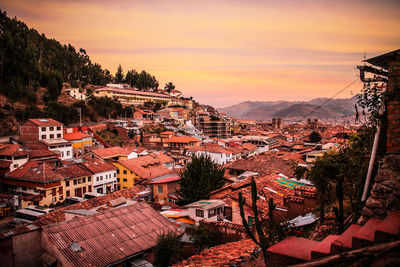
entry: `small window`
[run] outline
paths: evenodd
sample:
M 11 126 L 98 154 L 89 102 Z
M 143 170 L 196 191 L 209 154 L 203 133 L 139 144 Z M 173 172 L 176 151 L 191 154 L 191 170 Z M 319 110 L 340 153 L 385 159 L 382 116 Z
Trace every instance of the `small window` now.
M 202 210 L 196 209 L 196 217 L 204 217 L 204 211 Z
M 46 131 L 46 127 L 41 127 L 41 129 L 43 132 Z
M 74 185 L 77 185 L 78 183 L 78 179 L 74 179 Z
M 54 196 L 52 199 L 52 202 L 56 202 L 57 200 L 56 196 L 55 198 Z
M 54 134 L 50 134 L 49 137 L 51 139 L 55 138 L 54 137 Z
M 54 127 L 52 126 L 48 128 L 50 129 L 48 130 L 53 131 L 54 129 Z
M 121 173 L 120 172 L 118 168 L 117 170 L 117 174 Z
M 41 137 L 42 139 L 46 139 L 46 135 L 42 135 Z
M 117 182 L 120 182 L 120 178 L 117 178 Z
M 68 190 L 66 190 L 66 196 L 69 197 L 70 195 L 70 191 Z
M 89 176 L 87 178 L 89 183 L 90 181 L 91 183 L 91 176 Z
M 114 177 L 116 177 L 116 173 L 114 173 Z M 118 172 L 118 171 L 117 170 L 117 172 Z
M 159 185 L 157 188 L 158 193 L 161 194 L 163 193 L 163 187 Z
M 103 180 L 103 176 L 100 176 L 100 180 L 102 181 Z
M 87 182 L 86 181 L 86 178 L 84 178 L 86 177 L 82 178 L 83 183 Z
M 92 192 L 92 186 L 89 185 L 88 188 L 88 192 Z
M 57 130 L 61 130 L 61 126 L 57 126 Z
M 127 171 L 125 170 L 123 170 L 123 174 L 127 174 Z
M 81 184 L 82 183 L 82 179 L 80 177 L 78 180 L 78 184 Z
M 66 181 L 66 187 L 69 187 L 70 182 L 68 181 Z
M 13 167 L 16 168 L 18 167 L 18 164 L 14 164 Z
M 123 182 L 127 182 L 127 179 L 125 178 L 124 177 Z
M 61 196 L 63 195 L 59 196 L 59 200 L 62 201 L 63 200 L 63 196 Z
M 57 134 L 57 138 L 61 138 L 61 134 Z
M 55 196 L 56 194 L 56 188 L 53 188 L 52 191 L 52 196 Z
M 208 216 L 209 218 L 215 216 L 216 214 L 216 209 L 210 209 L 208 212 Z
M 27 187 L 22 187 L 22 191 L 27 191 Z
M 67 151 L 66 155 L 69 156 L 70 156 L 70 151 Z

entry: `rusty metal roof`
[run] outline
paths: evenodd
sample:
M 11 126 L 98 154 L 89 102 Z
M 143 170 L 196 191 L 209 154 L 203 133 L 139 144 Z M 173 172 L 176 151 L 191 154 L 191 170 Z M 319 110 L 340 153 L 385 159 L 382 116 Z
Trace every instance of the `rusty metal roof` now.
M 151 248 L 156 244 L 158 235 L 164 232 L 178 232 L 177 226 L 173 225 L 168 219 L 161 215 L 147 204 L 139 201 L 138 203 L 114 209 L 101 213 L 72 220 L 45 226 L 43 228 L 44 233 L 48 236 L 58 249 L 73 266 L 106 266 L 128 258 Z

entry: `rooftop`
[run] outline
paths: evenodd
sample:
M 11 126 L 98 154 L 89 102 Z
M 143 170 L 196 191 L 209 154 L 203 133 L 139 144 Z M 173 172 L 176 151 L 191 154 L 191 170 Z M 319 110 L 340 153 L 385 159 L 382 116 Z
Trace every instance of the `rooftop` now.
M 156 243 L 159 234 L 170 231 L 174 232 L 178 232 L 177 228 L 167 219 L 145 203 L 139 202 L 138 203 L 123 207 L 109 210 L 103 213 L 99 213 L 81 218 L 45 226 L 43 228 L 44 233 L 51 239 L 59 250 L 68 260 L 74 266 L 107 266 L 113 263 L 130 258 L 132 256 L 152 248 Z
M 28 153 L 21 145 L 15 144 L 0 144 L 0 155 L 5 156 L 12 156 L 16 157 L 18 156 L 27 155 Z
M 62 126 L 63 124 L 51 118 L 44 118 L 42 119 L 29 119 L 28 121 L 32 122 L 37 125 L 40 126 Z
M 91 135 L 80 132 L 75 132 L 71 133 L 64 133 L 63 137 L 64 139 L 69 141 L 82 139 L 83 138 L 91 137 Z

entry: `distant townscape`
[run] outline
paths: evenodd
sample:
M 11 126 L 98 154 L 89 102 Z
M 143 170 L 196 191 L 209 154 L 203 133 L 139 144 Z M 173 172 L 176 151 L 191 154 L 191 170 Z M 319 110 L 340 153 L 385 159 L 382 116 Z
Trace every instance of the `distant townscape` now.
M 199 103 L 170 81 L 161 89 L 156 78 L 144 71 L 129 70 L 125 75 L 120 65 L 114 76 L 92 63 L 82 48 L 78 53 L 71 45 L 67 46 L 46 38 L 16 19 L 11 19 L 2 13 L 7 51 L 23 52 L 37 63 L 32 71 L 8 72 L 2 73 L 0 118 L 2 125 L 0 144 L 0 259 L 2 266 L 240 266 L 284 266 L 296 264 L 319 266 L 383 264 L 383 259 L 399 264 L 400 205 L 399 196 L 400 111 L 398 97 L 400 49 L 368 60 L 359 67 L 361 80 L 366 84 L 364 97 L 332 100 L 316 99 L 309 102 L 247 102 L 221 109 Z M 10 43 L 21 36 L 27 37 L 26 47 L 18 48 Z M 383 91 L 387 90 L 386 110 L 377 105 Z M 54 49 L 55 63 L 43 48 Z M 61 54 L 75 63 L 61 62 Z M 371 79 L 364 75 L 374 73 Z M 28 64 L 24 58 L 20 65 Z

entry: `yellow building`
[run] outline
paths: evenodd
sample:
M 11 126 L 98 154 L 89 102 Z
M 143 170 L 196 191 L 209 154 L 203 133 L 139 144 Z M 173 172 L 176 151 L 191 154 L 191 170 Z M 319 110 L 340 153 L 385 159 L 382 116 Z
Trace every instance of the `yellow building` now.
M 173 171 L 162 164 L 159 159 L 149 156 L 145 156 L 137 158 L 122 160 L 111 162 L 118 168 L 117 173 L 117 178 L 118 184 L 120 189 L 124 189 L 135 186 L 138 183 L 143 183 L 147 184 L 151 179 L 162 176 L 168 174 L 173 173 Z

